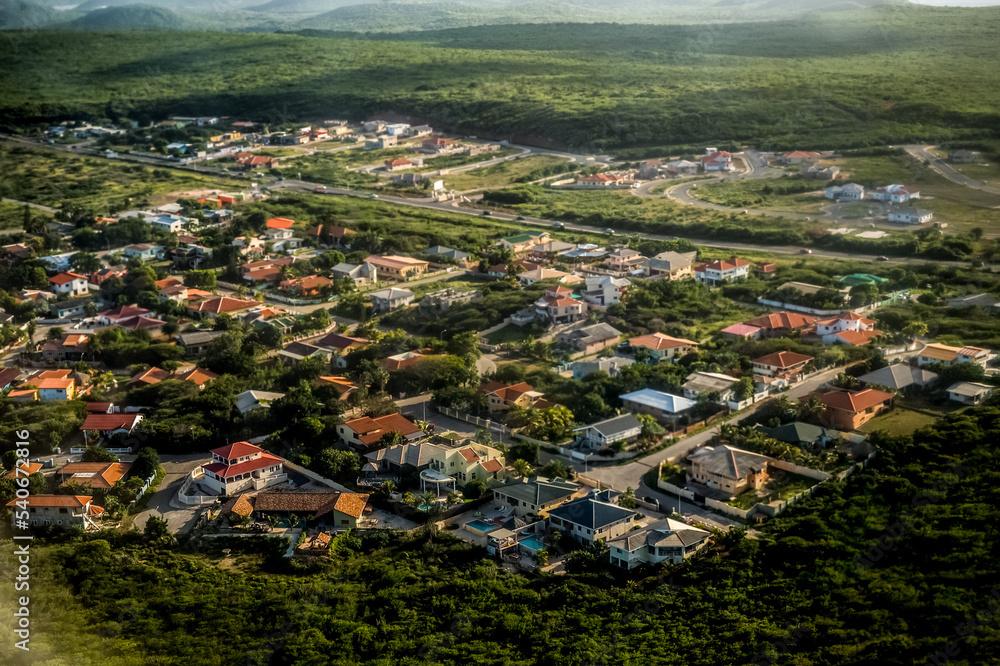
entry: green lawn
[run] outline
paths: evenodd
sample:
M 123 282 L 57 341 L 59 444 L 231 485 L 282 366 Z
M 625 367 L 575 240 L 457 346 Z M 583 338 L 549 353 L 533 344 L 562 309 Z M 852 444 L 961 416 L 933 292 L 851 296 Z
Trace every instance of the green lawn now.
M 862 426 L 859 431 L 865 433 L 871 433 L 878 430 L 883 430 L 892 435 L 908 435 L 921 427 L 933 424 L 938 417 L 900 407 L 898 407 L 878 416 Z
M 485 336 L 487 343 L 491 345 L 496 345 L 508 343 L 518 343 L 530 337 L 529 327 L 520 327 L 513 324 L 509 324 Z
M 445 186 L 450 189 L 462 191 L 481 188 L 495 188 L 507 186 L 539 170 L 567 163 L 567 158 L 545 155 L 534 155 L 528 157 L 510 160 L 495 165 L 443 176 Z
M 1000 164 L 992 162 L 988 163 L 952 164 L 954 168 L 965 175 L 985 183 L 993 185 L 1000 185 Z

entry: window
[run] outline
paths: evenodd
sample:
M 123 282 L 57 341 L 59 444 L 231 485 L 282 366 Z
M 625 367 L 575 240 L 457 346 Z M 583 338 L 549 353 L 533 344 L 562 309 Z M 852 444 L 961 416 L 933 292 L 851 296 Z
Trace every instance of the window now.
M 68 513 L 68 509 L 66 508 L 59 508 L 59 513 L 62 514 L 66 514 Z

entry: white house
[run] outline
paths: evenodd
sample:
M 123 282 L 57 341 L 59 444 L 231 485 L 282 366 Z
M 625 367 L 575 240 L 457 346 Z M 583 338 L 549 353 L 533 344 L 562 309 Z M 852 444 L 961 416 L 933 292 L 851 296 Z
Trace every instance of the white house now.
M 388 135 L 398 137 L 407 135 L 408 131 L 411 127 L 409 124 L 401 123 L 394 123 L 385 125 L 385 130 Z
M 574 430 L 577 438 L 581 445 L 587 448 L 602 449 L 618 441 L 632 442 L 641 435 L 642 423 L 634 414 L 630 413 L 602 421 Z
M 892 184 L 890 185 L 878 188 L 872 192 L 872 198 L 877 201 L 887 201 L 898 204 L 907 202 L 911 200 L 920 198 L 920 193 L 918 189 L 898 184 Z
M 929 222 L 933 219 L 933 212 L 929 210 L 912 208 L 897 208 L 889 211 L 888 216 L 888 221 L 909 224 L 921 224 Z
M 845 344 L 860 345 L 865 344 L 875 337 L 883 333 L 875 328 L 876 321 L 848 311 L 835 316 L 816 320 L 816 334 L 821 337 L 825 344 Z
M 81 296 L 86 296 L 89 292 L 88 283 L 89 281 L 87 277 L 73 273 L 67 272 L 62 272 L 48 279 L 54 292 L 59 295 L 67 295 L 72 297 Z
M 704 264 L 695 267 L 695 279 L 700 282 L 705 282 L 712 286 L 728 281 L 747 277 L 751 264 L 734 256 L 727 260 L 717 260 Z
M 706 544 L 711 535 L 708 531 L 690 526 L 682 522 L 667 518 L 651 524 L 640 530 L 635 530 L 608 542 L 610 560 L 613 565 L 629 570 L 645 564 L 657 564 L 668 561 L 673 564 L 679 564 L 693 555 Z
M 860 185 L 850 183 L 842 186 L 832 186 L 825 189 L 825 198 L 841 201 L 858 201 L 864 199 L 865 193 L 865 188 Z
M 372 305 L 376 312 L 386 312 L 412 303 L 415 297 L 414 292 L 402 288 L 392 287 L 387 289 L 378 291 L 371 293 Z
M 960 382 L 954 384 L 947 389 L 949 399 L 953 401 L 968 405 L 974 405 L 979 404 L 988 398 L 996 388 L 986 384 L 974 382 Z
M 630 280 L 608 276 L 588 276 L 585 281 L 586 286 L 581 293 L 582 298 L 586 301 L 593 304 L 606 307 L 620 302 L 622 296 L 627 290 L 630 285 Z
M 201 467 L 205 476 L 198 482 L 219 494 L 229 495 L 248 489 L 257 490 L 286 480 L 287 476 L 284 472 L 282 459 L 265 452 L 260 448 L 245 442 L 238 442 L 212 450 L 212 462 Z
M 93 520 L 105 512 L 103 508 L 92 503 L 93 497 L 77 495 L 45 495 L 33 495 L 23 500 L 13 499 L 6 506 L 12 509 L 12 524 L 21 518 L 19 502 L 27 502 L 28 520 L 31 526 L 57 526 L 65 528 L 80 527 L 87 529 L 98 529 L 99 527 Z
M 188 219 L 171 213 L 151 213 L 144 219 L 152 226 L 158 230 L 170 233 L 179 233 L 187 223 Z
M 706 148 L 706 154 L 700 158 L 703 170 L 706 172 L 728 172 L 733 170 L 732 157 L 731 153 L 724 151 L 718 151 L 713 148 Z

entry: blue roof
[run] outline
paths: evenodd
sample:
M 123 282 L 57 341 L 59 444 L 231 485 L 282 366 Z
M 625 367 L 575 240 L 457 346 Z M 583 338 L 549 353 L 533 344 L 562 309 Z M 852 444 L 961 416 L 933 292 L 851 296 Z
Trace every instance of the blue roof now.
M 679 413 L 695 406 L 695 401 L 683 397 L 649 389 L 643 389 L 627 394 L 621 395 L 619 399 L 627 400 L 654 408 L 669 413 Z

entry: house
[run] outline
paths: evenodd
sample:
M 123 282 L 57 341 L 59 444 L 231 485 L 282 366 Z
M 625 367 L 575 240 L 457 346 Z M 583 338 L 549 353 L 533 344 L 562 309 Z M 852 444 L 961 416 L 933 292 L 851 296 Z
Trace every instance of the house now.
M 163 246 L 147 244 L 134 244 L 126 246 L 123 250 L 123 255 L 127 258 L 137 257 L 145 261 L 162 258 L 164 249 Z
M 393 432 L 397 432 L 407 441 L 412 442 L 423 438 L 425 434 L 418 426 L 401 414 L 392 414 L 376 418 L 364 417 L 356 418 L 336 426 L 338 435 L 343 442 L 360 450 L 365 450 L 377 447 L 381 439 L 386 435 Z
M 746 321 L 745 325 L 758 329 L 756 337 L 763 338 L 784 337 L 796 332 L 804 333 L 813 329 L 816 323 L 815 317 L 787 311 L 783 311 L 763 316 Z
M 605 264 L 609 269 L 619 272 L 630 272 L 642 266 L 648 259 L 639 252 L 629 248 L 618 248 L 609 254 L 605 260 Z
M 816 335 L 821 337 L 825 344 L 838 344 L 861 345 L 866 344 L 876 337 L 882 335 L 882 331 L 875 329 L 876 320 L 866 318 L 856 313 L 848 311 L 832 317 L 816 319 Z
M 369 498 L 369 494 L 330 490 L 318 492 L 264 492 L 252 497 L 253 513 L 260 520 L 265 520 L 271 516 L 289 519 L 293 514 L 302 520 L 310 518 L 315 519 L 320 524 L 344 530 L 357 528 L 365 510 Z
M 643 427 L 641 421 L 632 413 L 622 415 L 575 429 L 577 440 L 582 446 L 596 450 L 605 448 L 617 442 L 633 443 L 640 435 Z
M 755 375 L 788 379 L 794 381 L 804 370 L 806 365 L 812 361 L 813 357 L 789 351 L 780 351 L 752 360 L 753 371 Z
M 431 490 L 437 495 L 456 491 L 459 483 L 463 484 L 476 480 L 489 482 L 502 480 L 506 466 L 503 454 L 497 449 L 468 440 L 464 444 L 458 447 L 435 445 L 422 446 L 429 455 L 419 475 L 422 492 Z M 380 451 L 366 454 L 366 458 L 376 463 L 380 473 L 392 468 L 386 465 L 387 461 L 396 459 L 394 449 L 414 446 L 405 444 Z
M 393 287 L 386 289 L 374 292 L 370 294 L 375 312 L 387 312 L 407 305 L 413 302 L 415 296 L 414 292 L 402 288 Z
M 826 448 L 831 442 L 846 439 L 847 435 L 841 431 L 798 421 L 771 428 L 758 425 L 755 429 L 772 438 L 787 443 L 808 448 Z
M 372 285 L 378 282 L 378 270 L 373 264 L 366 262 L 357 265 L 346 263 L 339 263 L 333 267 L 332 272 L 335 279 L 351 279 L 357 288 Z
M 89 294 L 88 278 L 85 276 L 67 272 L 62 272 L 48 278 L 52 291 L 58 295 L 74 297 L 83 296 Z
M 691 463 L 689 480 L 725 494 L 734 496 L 750 489 L 761 489 L 769 479 L 768 466 L 772 459 L 766 456 L 726 445 L 712 447 L 701 447 L 687 458 Z
M 3 245 L 1 254 L 6 260 L 9 265 L 32 257 L 33 251 L 31 247 L 22 243 Z M 67 260 L 66 266 L 68 269 L 69 265 Z
M 383 256 L 371 255 L 365 261 L 375 267 L 378 271 L 380 276 L 401 281 L 412 279 L 420 276 L 427 272 L 429 266 L 429 262 L 409 257 L 390 255 Z
M 696 405 L 695 401 L 682 397 L 646 388 L 619 396 L 625 409 L 632 412 L 648 414 L 653 416 L 660 423 L 672 426 L 676 419 Z
M 263 255 L 265 244 L 263 239 L 252 237 L 241 236 L 233 239 L 231 245 L 238 248 L 240 256 L 257 255 Z M 247 274 L 256 268 L 262 268 L 272 264 L 277 265 L 281 259 L 264 260 L 248 264 L 241 267 L 241 275 L 247 280 Z
M 258 302 L 254 300 L 244 300 L 224 296 L 214 298 L 192 305 L 188 305 L 187 309 L 192 315 L 204 318 L 214 319 L 222 314 L 234 314 L 246 309 L 258 306 Z
M 497 244 L 502 248 L 510 250 L 516 255 L 522 255 L 528 253 L 537 245 L 549 242 L 551 239 L 548 232 L 540 231 L 529 231 L 500 239 Z
M 249 154 L 245 154 L 241 156 L 237 153 L 236 160 L 237 164 L 244 170 L 260 170 L 276 168 L 278 164 L 278 159 L 269 157 Z
M 757 339 L 761 338 L 762 328 L 745 323 L 738 323 L 725 328 L 720 331 L 721 334 L 732 337 L 744 339 Z
M 453 305 L 477 302 L 482 300 L 482 292 L 475 290 L 458 290 L 451 288 L 447 288 L 426 294 L 419 304 L 419 308 L 423 311 L 440 313 L 447 312 Z
M 439 137 L 423 140 L 421 147 L 421 152 L 436 154 L 443 154 L 452 150 L 454 145 L 454 141 L 450 139 Z
M 0 391 L 4 390 L 11 386 L 21 375 L 21 370 L 16 367 L 0 367 Z
M 240 414 L 244 415 L 256 409 L 269 409 L 272 402 L 284 397 L 285 393 L 249 390 L 236 395 L 235 400 L 235 405 Z
M 792 151 L 784 154 L 778 158 L 778 161 L 784 164 L 815 164 L 821 157 L 820 153 L 809 151 Z
M 167 371 L 154 366 L 131 377 L 127 385 L 130 388 L 142 387 L 159 383 L 168 379 L 171 377 L 171 373 Z
M 336 392 L 339 400 L 345 401 L 352 394 L 358 391 L 358 387 L 345 377 L 339 376 L 320 376 L 314 380 L 313 385 L 318 388 L 327 387 L 331 388 Z
M 187 218 L 177 215 L 169 213 L 163 213 L 161 214 L 150 214 L 145 220 L 155 229 L 167 233 L 179 233 L 189 221 Z
M 300 297 L 306 297 L 319 295 L 332 286 L 332 282 L 326 277 L 314 275 L 283 281 L 279 283 L 279 290 Z
M 72 462 L 65 465 L 56 472 L 56 477 L 61 486 L 67 487 L 71 485 L 87 486 L 92 490 L 102 489 L 106 490 L 111 488 L 128 473 L 133 463 L 129 462 Z
M 406 136 L 408 131 L 412 127 L 408 124 L 404 123 L 391 123 L 386 125 L 385 130 L 390 136 Z
M 537 318 L 556 324 L 564 324 L 579 321 L 586 317 L 587 307 L 586 303 L 572 294 L 571 290 L 561 285 L 548 288 L 545 293 L 534 305 L 534 313 Z
M 722 282 L 726 282 L 747 277 L 751 263 L 733 256 L 728 260 L 716 260 L 705 264 L 701 264 L 694 267 L 695 279 L 700 282 L 706 282 L 711 286 L 715 286 Z
M 16 524 L 20 517 L 20 504 L 26 502 L 28 506 L 28 518 L 31 526 L 58 526 L 66 528 L 79 527 L 85 529 L 99 529 L 95 520 L 105 512 L 102 507 L 92 504 L 92 498 L 88 496 L 60 495 L 32 495 L 24 499 L 13 499 L 5 505 L 12 509 L 12 524 Z
M 460 266 L 467 267 L 472 255 L 449 247 L 437 245 L 427 249 L 422 253 L 427 256 L 438 257 L 446 260 L 453 261 Z
M 78 361 L 83 360 L 84 355 L 88 350 L 90 335 L 84 334 L 64 333 L 58 340 L 48 340 L 41 345 L 40 352 L 43 359 L 48 362 Z
M 540 408 L 552 406 L 551 402 L 545 400 L 542 393 L 534 390 L 532 386 L 526 382 L 521 382 L 511 385 L 506 385 L 501 382 L 492 381 L 482 385 L 478 388 L 478 393 L 486 396 L 488 409 L 492 413 L 506 410 L 515 405 L 525 408 L 533 407 Z
M 661 277 L 673 280 L 694 276 L 693 260 L 697 257 L 697 252 L 683 253 L 668 251 L 656 255 L 645 262 L 643 271 L 650 277 Z
M 608 276 L 588 276 L 585 280 L 585 286 L 581 294 L 582 298 L 589 303 L 600 306 L 606 307 L 620 302 L 621 298 L 625 293 L 631 284 L 627 279 Z
M 494 505 L 498 507 L 512 507 L 512 513 L 516 516 L 536 515 L 551 510 L 575 496 L 581 491 L 581 486 L 563 479 L 537 476 L 532 478 L 522 478 L 518 480 L 508 480 L 503 484 L 492 488 Z
M 821 420 L 833 427 L 847 431 L 855 430 L 881 412 L 891 408 L 891 402 L 895 394 L 869 388 L 858 391 L 834 390 L 820 395 L 819 400 L 827 407 Z
M 649 351 L 649 357 L 651 361 L 658 362 L 680 358 L 699 346 L 697 342 L 686 339 L 676 338 L 659 332 L 655 332 L 651 334 L 634 337 L 628 340 L 630 350 L 645 349 Z
M 387 371 L 395 371 L 402 370 L 415 365 L 428 356 L 431 355 L 430 350 L 425 349 L 420 351 L 411 351 L 393 355 L 381 359 L 380 363 L 381 367 Z
M 412 168 L 419 165 L 412 161 L 404 158 L 395 158 L 384 161 L 384 170 L 390 172 L 398 171 L 399 170 Z
M 46 264 L 46 270 L 57 272 L 64 271 L 68 271 L 70 268 L 70 259 L 75 253 L 71 252 L 61 254 L 38 257 L 38 259 Z
M 894 184 L 878 188 L 872 192 L 872 198 L 877 201 L 886 201 L 897 204 L 901 203 L 905 203 L 911 200 L 920 198 L 920 193 L 918 189 L 913 187 L 909 187 L 899 184 Z
M 249 489 L 257 490 L 286 481 L 287 477 L 284 471 L 283 460 L 248 442 L 238 442 L 211 450 L 212 462 L 202 466 L 203 476 L 198 483 L 219 495 L 229 495 Z
M 739 379 L 720 373 L 698 371 L 690 374 L 682 386 L 685 398 L 694 399 L 700 395 L 718 393 L 718 398 L 714 401 L 724 403 L 732 399 L 733 392 L 732 387 Z
M 621 357 L 612 357 L 599 359 L 592 361 L 578 361 L 572 364 L 573 379 L 579 380 L 595 372 L 605 372 L 611 377 L 617 377 L 620 373 L 622 368 L 635 363 L 634 359 Z
M 177 344 L 184 349 L 185 356 L 189 358 L 203 355 L 214 340 L 219 336 L 224 334 L 224 331 L 197 331 L 189 333 L 182 333 L 176 336 Z
M 887 366 L 860 376 L 858 380 L 866 386 L 881 386 L 895 391 L 920 390 L 932 387 L 939 381 L 936 373 L 906 364 L 900 363 Z
M 834 166 L 828 166 L 812 165 L 803 170 L 802 175 L 803 178 L 808 179 L 822 180 L 827 181 L 836 179 L 841 171 L 840 167 Z
M 330 349 L 324 348 L 303 342 L 297 341 L 288 344 L 281 350 L 277 354 L 280 359 L 285 362 L 296 362 L 307 358 L 318 357 L 329 358 L 332 353 Z
M 185 370 L 180 369 L 170 372 L 154 366 L 133 376 L 126 385 L 130 388 L 153 385 L 168 380 L 189 381 L 195 384 L 199 389 L 203 389 L 208 382 L 218 378 L 217 374 L 209 370 L 200 368 L 192 368 Z
M 584 354 L 589 355 L 619 343 L 621 332 L 606 323 L 599 323 L 559 333 L 556 338 L 557 343 L 564 345 Z
M 571 243 L 557 240 L 553 240 L 548 242 L 535 245 L 531 250 L 532 259 L 536 261 L 549 262 L 553 260 L 559 255 L 576 249 L 578 245 Z
M 926 345 L 917 355 L 917 363 L 919 367 L 930 364 L 939 363 L 948 366 L 960 363 L 975 363 L 984 367 L 991 356 L 989 351 L 978 347 L 966 346 L 961 348 L 935 343 Z
M 1 478 L 9 479 L 26 478 L 40 472 L 43 467 L 42 463 L 38 462 L 26 462 L 15 467 L 5 473 Z
M 50 312 L 53 317 L 60 319 L 78 317 L 86 313 L 88 304 L 95 302 L 89 297 L 80 298 L 52 303 L 50 307 Z
M 660 176 L 664 169 L 663 164 L 661 159 L 646 159 L 639 164 L 638 177 L 643 180 L 651 180 Z
M 346 355 L 355 350 L 365 348 L 371 344 L 369 340 L 362 338 L 348 336 L 332 332 L 314 343 L 320 347 L 324 347 L 338 352 L 342 355 Z
M 948 160 L 953 163 L 974 163 L 982 161 L 982 153 L 978 151 L 966 150 L 952 150 L 948 152 Z
M 176 370 L 169 379 L 191 382 L 197 386 L 199 390 L 204 389 L 208 382 L 218 378 L 219 375 L 209 370 L 201 368 L 193 368 L 186 370 Z
M 123 305 L 107 310 L 98 313 L 98 320 L 101 325 L 110 326 L 114 325 L 120 322 L 132 319 L 136 317 L 147 317 L 151 314 L 149 310 L 132 305 Z
M 367 150 L 382 150 L 390 148 L 395 148 L 398 144 L 398 137 L 395 135 L 383 135 L 375 138 L 366 140 L 364 148 Z
M 929 222 L 933 219 L 933 212 L 925 209 L 907 208 L 894 208 L 889 211 L 888 216 L 888 221 L 909 224 L 921 224 Z
M 712 149 L 706 149 L 706 155 L 699 157 L 704 172 L 728 172 L 733 170 L 732 154 L 725 151 L 716 151 Z
M 610 188 L 621 187 L 633 181 L 632 173 L 600 173 L 592 175 L 576 177 L 575 182 L 575 186 L 579 188 L 589 189 Z
M 39 371 L 28 377 L 19 388 L 23 390 L 33 387 L 38 390 L 38 397 L 42 402 L 57 401 L 65 401 L 74 399 L 77 391 L 76 381 L 71 376 L 71 370 L 53 370 Z
M 580 543 L 589 544 L 599 541 L 608 541 L 629 532 L 633 528 L 636 515 L 635 511 L 619 506 L 608 501 L 599 500 L 593 495 L 588 495 L 549 510 L 547 520 L 550 528 L 567 534 Z
M 558 280 L 559 283 L 569 285 L 576 284 L 584 281 L 584 279 L 576 275 L 553 269 L 541 267 L 537 267 L 518 274 L 517 279 L 521 285 L 527 287 L 539 281 L 549 279 Z
M 959 382 L 954 384 L 947 389 L 948 397 L 950 400 L 967 405 L 976 405 L 981 403 L 991 396 L 995 390 L 995 387 L 986 384 L 974 382 Z
M 699 165 L 698 163 L 685 160 L 677 160 L 666 163 L 665 167 L 668 172 L 676 176 L 687 175 L 695 175 L 698 171 Z
M 324 240 L 338 247 L 349 247 L 345 240 L 349 236 L 356 233 L 355 231 L 342 226 L 320 224 L 307 230 L 306 236 L 314 238 L 318 241 Z
M 860 185 L 851 183 L 840 186 L 832 186 L 825 189 L 824 194 L 826 198 L 838 201 L 859 201 L 865 198 L 865 188 Z
M 681 564 L 708 543 L 711 533 L 707 531 L 670 518 L 666 518 L 608 541 L 610 562 L 615 566 L 629 570 L 648 564 L 658 564 L 666 562 L 673 564 Z

